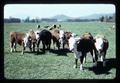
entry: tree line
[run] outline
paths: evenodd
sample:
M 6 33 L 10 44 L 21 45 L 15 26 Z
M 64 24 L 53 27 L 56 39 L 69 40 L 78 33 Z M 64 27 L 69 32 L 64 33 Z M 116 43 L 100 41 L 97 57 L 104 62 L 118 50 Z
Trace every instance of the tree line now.
M 56 19 L 43 18 L 41 19 L 38 18 L 30 19 L 30 17 L 28 17 L 25 19 L 16 18 L 12 17 L 8 17 L 10 18 L 4 18 L 4 22 L 7 23 L 33 23 L 46 22 L 58 22 L 58 20 Z M 115 22 L 115 14 L 112 15 L 114 16 L 102 16 L 97 19 L 70 19 L 64 20 L 62 21 L 69 22 L 89 22 L 94 21 L 107 22 Z

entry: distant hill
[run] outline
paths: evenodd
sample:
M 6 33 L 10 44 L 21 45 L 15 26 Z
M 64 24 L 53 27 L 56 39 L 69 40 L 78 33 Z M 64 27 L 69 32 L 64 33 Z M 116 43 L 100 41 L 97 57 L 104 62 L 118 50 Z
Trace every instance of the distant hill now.
M 102 16 L 113 16 L 113 13 L 109 13 L 111 14 L 94 14 L 87 16 L 80 17 L 76 17 L 76 18 L 65 15 L 57 15 L 50 18 L 52 19 L 57 19 L 59 21 L 63 21 L 69 19 L 98 19 Z
M 66 20 L 69 19 L 73 19 L 73 17 L 70 17 L 66 15 L 57 15 L 50 18 L 55 19 L 56 19 L 60 21 Z
M 81 17 L 77 17 L 80 19 L 98 19 L 102 16 L 113 16 L 113 12 L 112 14 L 94 14 L 87 16 Z

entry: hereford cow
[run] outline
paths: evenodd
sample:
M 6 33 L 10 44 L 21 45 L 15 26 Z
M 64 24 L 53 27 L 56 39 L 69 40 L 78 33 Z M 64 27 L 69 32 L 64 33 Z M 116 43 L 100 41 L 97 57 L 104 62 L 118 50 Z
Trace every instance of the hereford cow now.
M 54 48 L 55 50 L 55 42 L 56 44 L 56 45 L 58 48 L 59 51 L 61 43 L 63 46 L 64 36 L 64 31 L 56 28 L 53 29 L 50 30 L 50 31 L 52 35 L 52 37 Z
M 93 58 L 93 61 L 95 65 L 96 63 L 96 56 L 93 56 L 93 50 L 95 50 L 94 41 L 93 36 L 89 33 L 85 33 L 82 37 L 77 40 L 76 41 L 75 37 L 70 37 L 69 42 L 69 50 L 74 52 L 75 59 L 75 63 L 74 68 L 77 68 L 77 62 L 79 58 L 80 60 L 80 64 L 81 62 L 80 66 L 80 70 L 83 70 L 83 60 L 86 56 L 87 53 L 90 52 Z
M 10 32 L 10 44 L 11 52 L 13 52 L 13 50 L 16 51 L 16 45 L 18 44 L 23 47 L 22 50 L 22 54 L 23 54 L 26 47 L 30 47 L 30 45 L 29 41 L 31 41 L 31 40 L 28 33 L 24 34 L 26 33 L 18 32 Z
M 54 24 L 48 28 L 50 29 L 48 30 L 59 29 L 61 28 L 61 25 L 58 25 Z
M 70 32 L 64 32 L 64 36 L 63 43 L 63 50 L 66 43 L 69 48 L 69 45 L 68 41 L 71 36 L 74 37 L 78 36 L 74 33 Z
M 37 54 L 39 51 L 39 47 L 40 41 L 42 41 L 43 47 L 43 52 L 45 52 L 45 46 L 47 46 L 48 51 L 50 48 L 52 36 L 50 32 L 47 30 L 43 30 L 39 33 L 39 37 L 37 43 Z
M 105 65 L 105 58 L 107 50 L 109 46 L 109 42 L 108 41 L 105 37 L 105 36 L 98 34 L 95 36 L 95 42 L 96 52 L 95 52 L 97 56 L 101 58 L 101 62 L 103 62 L 103 68 Z
M 28 34 L 31 39 L 30 43 L 30 47 L 31 51 L 35 52 L 35 45 L 37 42 L 37 38 L 38 38 L 35 32 L 31 29 L 28 33 Z

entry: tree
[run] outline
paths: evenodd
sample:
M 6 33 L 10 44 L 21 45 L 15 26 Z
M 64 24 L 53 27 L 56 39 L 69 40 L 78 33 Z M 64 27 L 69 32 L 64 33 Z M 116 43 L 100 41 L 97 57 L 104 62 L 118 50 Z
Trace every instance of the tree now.
M 103 16 L 99 18 L 102 23 L 104 20 L 104 16 Z
M 28 16 L 25 20 L 24 22 L 30 22 L 30 17 Z

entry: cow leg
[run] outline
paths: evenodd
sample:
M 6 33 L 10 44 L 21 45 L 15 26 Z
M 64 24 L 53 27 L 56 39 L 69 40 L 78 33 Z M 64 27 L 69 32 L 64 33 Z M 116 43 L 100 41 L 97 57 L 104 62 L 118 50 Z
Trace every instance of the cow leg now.
M 39 41 L 38 39 L 37 46 L 37 55 L 39 51 L 39 49 L 40 39 Z
M 35 52 L 35 43 L 33 43 L 33 47 L 31 48 L 33 48 L 33 52 Z
M 103 67 L 107 66 L 106 65 L 105 56 L 106 56 L 106 52 L 107 51 L 103 52 L 103 57 L 102 55 L 103 60 L 102 58 L 103 62 Z
M 42 41 L 43 47 L 43 51 L 45 54 L 45 43 L 46 42 Z
M 30 44 L 29 49 L 32 53 L 32 48 Z
M 23 47 L 21 55 L 22 54 L 23 56 L 25 49 L 25 47 Z
M 30 53 L 32 51 L 31 42 L 29 42 L 29 47 Z
M 54 50 L 55 50 L 55 44 L 56 42 L 54 38 L 52 38 Z
M 73 68 L 77 68 L 77 63 L 78 59 L 76 57 L 75 59 L 75 66 L 74 64 Z
M 13 43 L 13 47 L 15 52 L 16 52 L 16 43 Z
M 47 49 L 50 50 L 51 43 L 49 43 Z
M 53 45 L 55 51 L 55 42 L 53 42 Z
M 97 66 L 98 55 L 97 51 L 94 50 L 94 55 L 92 50 L 91 52 L 90 52 L 92 56 L 93 60 L 93 67 L 96 66 Z
M 56 44 L 58 48 L 59 51 L 60 49 L 60 44 L 58 40 L 56 43 Z
M 22 48 L 23 46 L 21 54 L 23 55 L 25 50 L 25 45 L 22 41 Z
M 65 45 L 64 41 L 63 44 L 63 50 L 65 46 Z
M 84 56 L 83 63 L 86 63 L 86 56 Z
M 80 71 L 83 70 L 83 61 L 85 55 L 87 55 L 83 53 L 80 57 L 80 64 L 81 62 L 80 67 Z
M 13 42 L 10 42 L 10 47 L 12 53 L 13 51 Z

